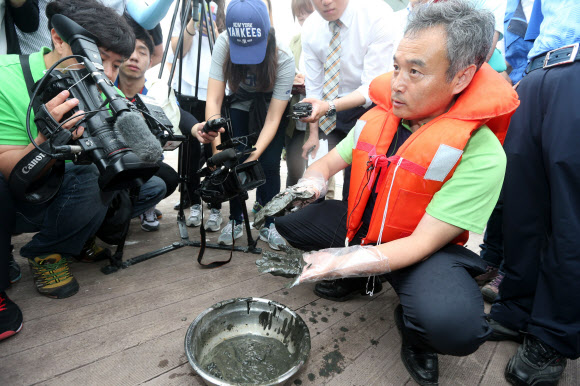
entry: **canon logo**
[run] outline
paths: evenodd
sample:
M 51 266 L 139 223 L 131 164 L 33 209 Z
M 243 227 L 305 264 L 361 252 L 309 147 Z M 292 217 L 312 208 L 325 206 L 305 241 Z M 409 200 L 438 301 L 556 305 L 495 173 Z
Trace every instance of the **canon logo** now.
M 29 164 L 22 168 L 22 172 L 23 174 L 27 174 L 42 160 L 47 156 L 43 154 L 39 154 L 31 160 Z

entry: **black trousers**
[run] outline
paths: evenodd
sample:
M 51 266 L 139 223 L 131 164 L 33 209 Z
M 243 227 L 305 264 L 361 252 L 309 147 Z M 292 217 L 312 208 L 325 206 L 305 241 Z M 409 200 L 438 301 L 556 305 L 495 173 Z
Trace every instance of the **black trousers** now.
M 580 62 L 533 71 L 522 80 L 517 90 L 522 103 L 512 118 L 504 146 L 507 156 L 507 167 L 504 185 L 504 204 L 503 227 L 504 231 L 505 277 L 500 286 L 499 298 L 492 308 L 492 317 L 507 327 L 526 331 L 542 340 L 569 358 L 578 358 L 580 354 L 580 155 L 578 151 L 580 143 Z
M 8 288 L 9 284 L 8 267 L 11 250 L 10 242 L 15 220 L 15 208 L 7 184 L 4 183 L 0 183 L 0 214 L 1 218 L 0 223 L 0 292 L 4 291 Z M 4 180 L 2 175 L 0 173 L 0 181 Z
M 413 344 L 428 350 L 443 354 L 462 356 L 473 353 L 487 338 L 491 331 L 485 318 L 483 298 L 473 277 L 484 272 L 486 265 L 478 255 L 461 246 L 450 245 L 433 254 L 429 259 L 404 269 L 392 272 L 386 276 L 388 280 L 399 296 L 404 313 L 404 321 Z M 308 251 L 334 247 L 343 247 L 346 236 L 346 225 L 347 203 L 335 200 L 327 200 L 319 203 L 312 204 L 298 211 L 276 219 L 276 229 L 293 247 Z M 361 239 L 366 233 L 366 229 L 360 229 L 351 245 L 359 243 Z

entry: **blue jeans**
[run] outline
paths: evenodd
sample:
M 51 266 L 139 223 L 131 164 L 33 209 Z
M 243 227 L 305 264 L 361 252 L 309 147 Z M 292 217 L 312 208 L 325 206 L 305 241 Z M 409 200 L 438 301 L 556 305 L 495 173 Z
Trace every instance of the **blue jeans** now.
M 47 204 L 35 205 L 15 201 L 16 211 L 16 221 L 13 233 L 24 233 L 37 232 L 29 243 L 21 248 L 20 253 L 23 257 L 31 258 L 37 256 L 58 253 L 64 255 L 78 255 L 88 238 L 95 234 L 102 222 L 106 214 L 108 206 L 113 196 L 112 192 L 102 193 L 98 185 L 99 173 L 95 165 L 75 165 L 68 162 L 65 167 L 65 172 L 63 182 L 55 198 Z
M 0 222 L 0 293 L 9 287 L 9 282 L 8 267 L 10 259 L 11 247 L 11 237 L 14 224 L 15 212 L 14 204 L 6 182 L 1 173 L 0 174 L 0 214 L 2 219 Z
M 152 176 L 146 183 L 141 186 L 138 198 L 133 207 L 131 218 L 138 217 L 149 209 L 153 207 L 165 197 L 166 191 L 166 184 L 159 176 Z
M 260 157 L 259 162 L 263 169 L 266 179 L 265 183 L 257 188 L 256 193 L 256 200 L 262 205 L 268 203 L 276 194 L 280 192 L 280 172 L 281 154 L 284 143 L 285 129 L 279 127 L 275 136 Z M 230 109 L 234 137 L 243 136 L 249 134 L 248 122 L 249 116 L 248 112 L 236 109 Z M 235 220 L 237 224 L 243 222 L 243 214 L 242 203 L 238 196 L 230 202 L 230 220 Z M 266 228 L 273 222 L 273 218 L 267 217 L 265 223 Z

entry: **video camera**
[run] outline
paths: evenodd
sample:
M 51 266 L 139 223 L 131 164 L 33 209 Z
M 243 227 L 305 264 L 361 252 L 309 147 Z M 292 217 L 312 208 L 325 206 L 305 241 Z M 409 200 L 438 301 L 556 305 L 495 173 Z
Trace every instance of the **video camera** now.
M 222 151 L 210 157 L 207 161 L 207 166 L 198 171 L 198 175 L 207 177 L 201 183 L 196 192 L 204 202 L 212 204 L 218 204 L 229 200 L 238 196 L 246 196 L 247 192 L 265 183 L 265 175 L 261 166 L 258 161 L 254 161 L 241 163 L 242 159 L 255 151 L 255 148 L 248 148 L 248 143 L 254 135 L 232 138 L 217 146 L 217 149 Z M 219 118 L 218 120 L 208 121 L 206 125 L 217 130 L 230 122 L 224 118 Z
M 78 164 L 95 164 L 100 172 L 99 185 L 102 191 L 110 191 L 136 187 L 141 185 L 156 173 L 162 152 L 161 146 L 174 136 L 171 123 L 160 108 L 140 99 L 134 105 L 119 94 L 111 81 L 105 75 L 95 37 L 89 32 L 73 21 L 62 15 L 53 15 L 52 25 L 60 37 L 71 46 L 73 55 L 63 58 L 53 65 L 36 85 L 27 114 L 27 128 L 30 137 L 29 117 L 31 108 L 35 110 L 35 122 L 38 129 L 48 140 L 38 150 L 44 155 L 53 159 L 72 160 Z M 79 102 L 78 107 L 66 115 L 60 123 L 54 121 L 45 104 L 64 90 L 70 91 L 70 98 L 77 98 Z M 85 129 L 81 137 L 72 142 L 72 131 L 63 129 L 62 125 L 73 117 L 80 110 L 84 110 L 84 116 L 74 127 L 82 125 Z M 61 63 L 74 57 L 83 66 L 63 72 L 54 70 Z

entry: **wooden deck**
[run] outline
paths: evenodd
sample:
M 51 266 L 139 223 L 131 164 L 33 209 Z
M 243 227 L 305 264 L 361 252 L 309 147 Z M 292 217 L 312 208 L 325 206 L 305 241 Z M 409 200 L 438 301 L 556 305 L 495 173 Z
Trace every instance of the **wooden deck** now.
M 193 372 L 185 356 L 183 343 L 187 328 L 197 315 L 216 302 L 226 299 L 251 296 L 271 299 L 282 303 L 297 311 L 307 323 L 312 336 L 312 348 L 309 360 L 300 372 L 287 384 L 374 385 L 394 385 L 413 384 L 399 357 L 400 339 L 393 321 L 393 309 L 398 303 L 397 296 L 388 284 L 383 292 L 371 298 L 360 297 L 346 303 L 337 303 L 318 298 L 312 291 L 313 285 L 302 285 L 289 290 L 283 288 L 287 279 L 258 274 L 255 265 L 256 255 L 236 253 L 231 263 L 219 269 L 201 270 L 196 261 L 198 248 L 185 247 L 111 275 L 103 275 L 98 268 L 103 264 L 73 263 L 72 270 L 81 287 L 78 294 L 68 299 L 54 300 L 39 295 L 34 288 L 25 259 L 16 256 L 23 269 L 23 278 L 7 293 L 21 308 L 24 315 L 24 328 L 20 333 L 0 344 L 0 385 L 174 385 L 203 384 L 203 380 Z M 509 342 L 487 342 L 475 353 L 466 357 L 440 356 L 440 384 L 445 385 L 505 385 L 503 371 L 508 360 L 518 346 Z M 132 226 L 125 254 L 128 258 L 168 245 L 177 240 L 176 212 L 171 209 L 177 198 L 176 194 L 157 206 L 163 211 L 162 229 L 155 233 L 142 232 L 136 220 Z M 580 385 L 579 361 L 570 361 L 561 385 Z M 206 259 L 224 259 L 230 252 L 207 250 Z M 29 234 L 14 238 L 17 251 L 30 238 Z M 476 249 L 482 237 L 474 234 L 468 247 Z M 199 240 L 198 229 L 190 228 L 190 239 Z M 210 240 L 215 241 L 218 234 L 210 234 Z M 260 241 L 259 247 L 269 248 Z

